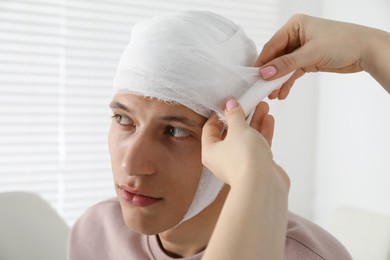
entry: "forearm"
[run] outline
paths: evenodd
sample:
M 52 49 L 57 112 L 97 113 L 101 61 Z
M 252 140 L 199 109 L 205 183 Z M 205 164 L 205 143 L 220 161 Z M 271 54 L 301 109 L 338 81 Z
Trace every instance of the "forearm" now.
M 284 188 L 272 180 L 272 175 L 270 180 L 250 179 L 245 180 L 241 184 L 233 186 L 230 191 L 218 221 L 203 259 L 221 259 L 225 260 L 234 259 L 283 259 L 287 225 L 287 198 L 288 190 Z
M 363 54 L 362 61 L 362 65 L 363 69 L 369 73 L 384 88 L 390 94 L 390 33 L 383 31 L 375 29 L 369 28 L 369 34 L 365 35 L 364 44 L 364 48 L 365 52 Z

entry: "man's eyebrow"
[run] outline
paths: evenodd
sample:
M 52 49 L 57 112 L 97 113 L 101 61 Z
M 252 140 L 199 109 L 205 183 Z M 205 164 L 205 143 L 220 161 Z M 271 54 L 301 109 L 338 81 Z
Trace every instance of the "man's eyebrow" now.
M 170 115 L 168 116 L 164 116 L 159 118 L 160 120 L 167 121 L 173 121 L 182 123 L 193 127 L 197 127 L 202 128 L 202 125 L 186 117 L 180 116 Z
M 202 128 L 204 126 L 184 116 L 170 115 L 166 115 L 168 116 L 163 116 L 158 118 L 159 120 L 171 122 L 177 122 L 181 123 L 194 127 Z M 112 109 L 121 109 L 127 112 L 132 113 L 132 110 L 120 102 L 114 101 L 110 103 L 109 107 Z
M 124 105 L 123 104 L 116 101 L 112 102 L 111 102 L 109 106 L 112 109 L 120 109 L 124 110 L 128 112 L 132 112 L 129 108 Z

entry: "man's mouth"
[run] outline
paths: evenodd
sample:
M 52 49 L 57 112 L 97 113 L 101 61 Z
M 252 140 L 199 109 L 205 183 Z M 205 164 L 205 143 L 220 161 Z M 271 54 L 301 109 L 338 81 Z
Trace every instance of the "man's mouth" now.
M 129 187 L 122 185 L 123 186 L 118 186 L 119 190 L 119 194 L 120 198 L 127 202 L 136 207 L 146 207 L 154 204 L 162 200 L 162 198 L 153 197 L 146 194 L 141 191 L 129 188 Z

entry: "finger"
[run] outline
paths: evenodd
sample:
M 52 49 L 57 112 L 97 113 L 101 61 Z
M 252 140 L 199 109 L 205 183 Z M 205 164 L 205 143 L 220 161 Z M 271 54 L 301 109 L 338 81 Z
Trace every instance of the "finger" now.
M 306 73 L 304 70 L 300 69 L 297 69 L 293 74 L 280 88 L 273 91 L 268 95 L 268 98 L 271 100 L 277 98 L 280 100 L 286 99 L 290 92 L 290 91 L 294 84 L 296 80 Z
M 269 145 L 270 146 L 272 146 L 272 142 L 274 133 L 274 129 L 275 121 L 273 116 L 268 114 L 264 116 L 262 125 L 261 126 L 260 132 L 263 136 Z
M 246 127 L 247 126 L 245 118 L 245 115 L 243 110 L 239 103 L 235 99 L 231 99 L 226 102 L 225 117 L 228 127 L 228 132 L 239 130 Z
M 202 145 L 203 146 L 201 147 L 210 145 L 221 140 L 221 125 L 219 124 L 219 120 L 217 114 L 213 113 L 203 126 L 201 139 Z
M 277 89 L 271 92 L 271 94 L 267 97 L 272 100 L 273 99 L 277 98 L 279 94 L 280 90 L 280 89 L 281 88 Z
M 276 71 L 264 79 L 268 80 L 272 80 L 283 76 L 295 70 L 301 71 L 294 76 L 297 77 L 297 75 L 302 76 L 304 71 L 310 69 L 310 71 L 318 71 L 317 64 L 317 54 L 307 45 L 303 47 L 292 52 L 278 57 L 266 64 L 262 66 L 261 72 L 268 70 L 270 66 L 274 67 L 272 71 Z M 265 73 L 263 72 L 262 75 Z
M 278 57 L 287 53 L 291 52 L 297 48 L 301 46 L 301 41 L 299 33 L 300 29 L 299 17 L 292 17 L 286 24 L 282 26 L 264 46 L 255 64 L 256 67 L 261 67 L 265 64 Z
M 289 87 L 282 88 L 278 96 L 278 99 L 281 100 L 282 100 L 286 99 L 289 94 L 291 90 L 291 86 Z
M 301 69 L 297 69 L 293 74 L 288 81 L 283 84 L 278 93 L 278 99 L 281 100 L 286 99 L 289 94 L 296 80 L 305 74 L 305 71 Z
M 256 107 L 252 118 L 250 124 L 251 127 L 255 129 L 259 132 L 261 131 L 261 125 L 262 127 L 264 117 L 269 113 L 269 107 L 267 103 L 263 101 L 256 106 Z
M 251 121 L 250 126 L 257 130 L 260 134 L 262 134 L 265 139 L 269 145 L 270 146 L 272 145 L 272 141 L 274 132 L 274 120 L 273 116 L 269 115 L 269 105 L 265 102 L 260 102 L 256 107 L 254 114 Z
M 285 26 L 282 27 L 282 28 L 278 30 L 270 40 L 264 45 L 262 50 L 260 53 L 258 58 L 255 63 L 255 67 L 261 67 L 265 64 L 279 56 L 285 54 L 285 50 L 287 47 L 289 40 L 289 36 Z

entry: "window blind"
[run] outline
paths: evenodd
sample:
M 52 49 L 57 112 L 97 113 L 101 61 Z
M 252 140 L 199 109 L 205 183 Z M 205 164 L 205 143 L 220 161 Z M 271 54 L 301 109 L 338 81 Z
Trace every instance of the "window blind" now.
M 84 210 L 100 200 L 114 196 L 108 149 L 106 141 L 110 118 L 108 106 L 112 94 L 111 89 L 112 80 L 119 57 L 129 39 L 131 26 L 138 20 L 154 15 L 189 9 L 213 11 L 226 16 L 243 26 L 247 33 L 260 46 L 271 36 L 279 22 L 280 8 L 279 1 L 273 0 L 217 0 L 213 1 L 199 0 L 146 0 L 142 1 L 128 0 L 2 0 L 0 4 L 0 192 L 19 190 L 32 191 L 38 193 L 51 204 L 71 226 Z

